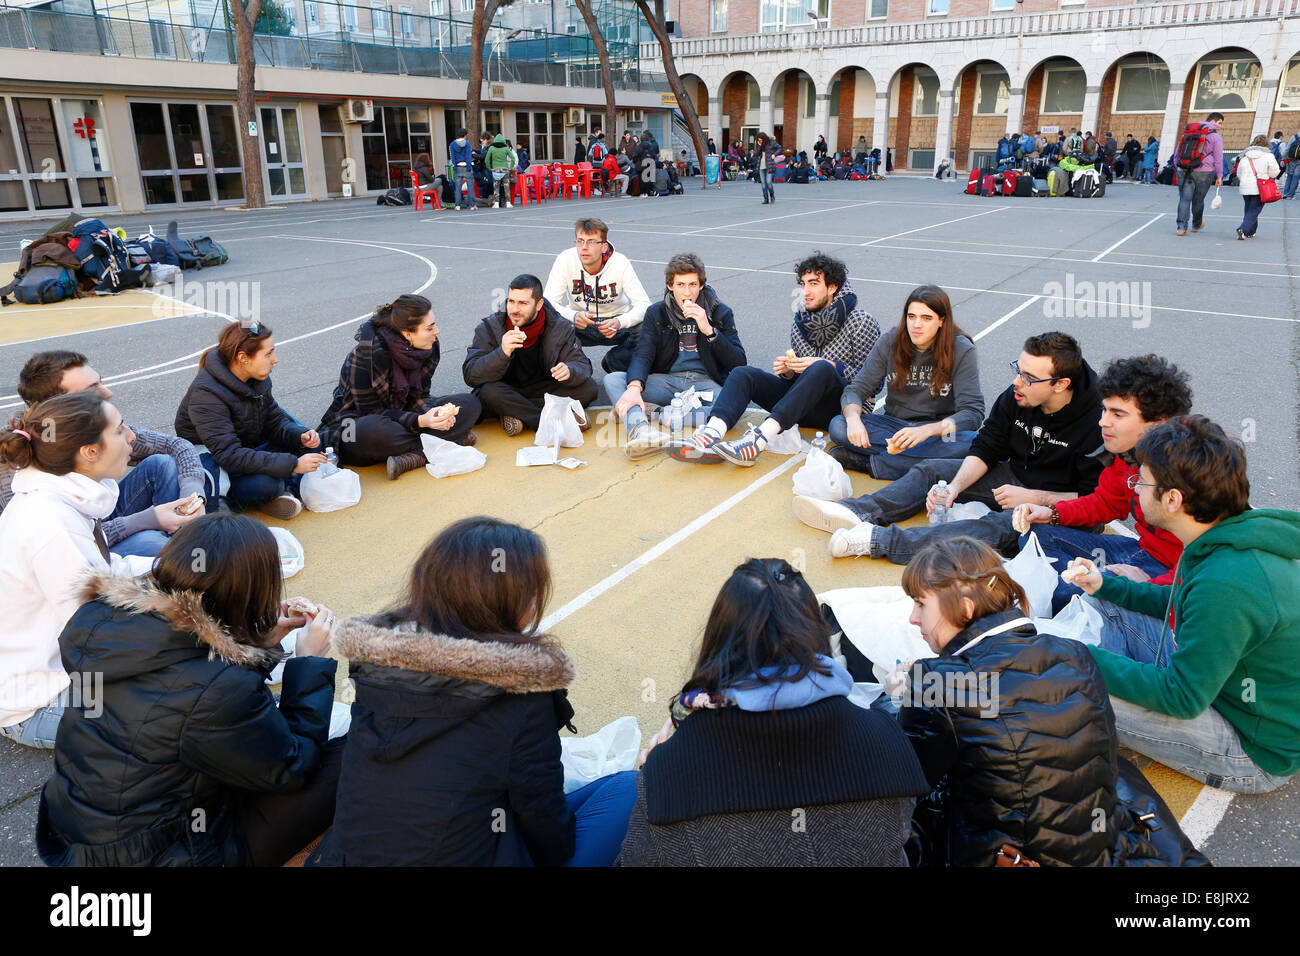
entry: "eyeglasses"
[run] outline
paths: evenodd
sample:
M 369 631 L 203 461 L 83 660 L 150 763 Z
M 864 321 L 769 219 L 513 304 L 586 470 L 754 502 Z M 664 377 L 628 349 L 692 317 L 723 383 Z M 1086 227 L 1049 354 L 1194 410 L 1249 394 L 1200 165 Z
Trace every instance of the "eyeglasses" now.
M 1028 385 L 1034 385 L 1046 382 L 1052 382 L 1058 380 L 1061 376 L 1055 376 L 1047 378 L 1035 378 L 1028 375 L 1021 370 L 1017 360 L 1008 363 L 1011 368 L 1017 377 L 1018 377 Z
M 1155 483 L 1141 482 L 1139 474 L 1134 474 L 1127 479 L 1126 484 L 1130 491 L 1134 491 L 1139 487 L 1143 486 L 1150 487 L 1160 487 Z
M 604 244 L 605 240 L 601 239 L 583 239 L 579 238 L 574 240 L 577 247 L 594 246 L 599 246 Z

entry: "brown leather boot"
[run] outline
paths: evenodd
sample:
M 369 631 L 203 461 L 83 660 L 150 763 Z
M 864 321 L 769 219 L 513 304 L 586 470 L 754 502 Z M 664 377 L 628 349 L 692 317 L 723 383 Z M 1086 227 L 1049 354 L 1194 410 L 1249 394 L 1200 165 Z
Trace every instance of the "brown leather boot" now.
M 412 452 L 406 454 L 391 456 L 387 458 L 387 475 L 390 480 L 395 480 L 403 474 L 411 470 L 427 465 L 427 460 L 423 452 Z

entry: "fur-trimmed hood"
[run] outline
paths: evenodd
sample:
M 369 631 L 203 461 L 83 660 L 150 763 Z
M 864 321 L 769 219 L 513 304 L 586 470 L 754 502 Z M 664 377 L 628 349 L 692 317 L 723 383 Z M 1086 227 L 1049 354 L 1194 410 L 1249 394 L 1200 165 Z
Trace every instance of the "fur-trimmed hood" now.
M 505 640 L 455 638 L 421 630 L 413 623 L 391 614 L 353 617 L 340 622 L 335 632 L 332 646 L 355 667 L 358 662 L 462 681 L 477 681 L 514 694 L 558 691 L 567 688 L 577 676 L 572 659 L 549 637 L 544 635 L 529 643 L 515 643 Z
M 131 674 L 153 669 L 171 661 L 174 655 L 167 652 L 178 650 L 192 656 L 194 648 L 206 648 L 209 660 L 220 659 L 228 663 L 261 670 L 270 668 L 284 656 L 278 648 L 261 648 L 241 643 L 202 607 L 200 594 L 189 591 L 172 593 L 161 590 L 149 578 L 129 578 L 98 570 L 87 573 L 81 584 L 80 595 L 83 602 L 98 602 L 110 608 L 135 614 L 150 615 L 162 621 L 177 637 L 173 641 L 156 644 L 145 628 L 132 628 L 130 633 L 141 635 L 126 649 L 120 640 L 82 644 L 81 651 L 94 659 L 95 667 L 117 675 Z M 85 639 L 98 631 L 88 627 L 81 632 Z M 142 662 L 139 655 L 129 652 L 138 648 L 145 652 L 146 660 Z M 193 635 L 193 640 L 186 640 L 182 635 Z

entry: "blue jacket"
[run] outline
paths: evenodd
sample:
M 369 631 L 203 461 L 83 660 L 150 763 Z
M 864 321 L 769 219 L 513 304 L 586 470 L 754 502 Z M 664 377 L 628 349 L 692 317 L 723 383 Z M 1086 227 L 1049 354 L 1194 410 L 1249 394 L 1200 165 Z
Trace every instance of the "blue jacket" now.
M 1148 144 L 1143 151 L 1143 170 L 1153 170 L 1157 167 L 1158 161 L 1159 141 Z
M 1005 159 L 1013 158 L 1013 152 L 1011 143 L 1008 137 L 1004 136 L 998 141 L 997 148 L 996 158 L 999 162 Z
M 449 154 L 450 160 L 453 166 L 458 166 L 463 163 L 469 169 L 472 165 L 472 150 L 468 140 L 457 139 L 452 141 L 449 145 Z

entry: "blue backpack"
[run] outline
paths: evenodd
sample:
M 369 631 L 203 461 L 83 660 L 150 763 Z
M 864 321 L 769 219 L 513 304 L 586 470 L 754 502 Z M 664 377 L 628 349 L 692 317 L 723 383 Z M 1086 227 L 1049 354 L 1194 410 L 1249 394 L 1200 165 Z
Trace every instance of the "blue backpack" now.
M 52 265 L 40 265 L 31 268 L 13 281 L 11 291 L 17 301 L 26 304 L 45 304 L 58 302 L 77 295 L 77 280 L 67 267 Z

